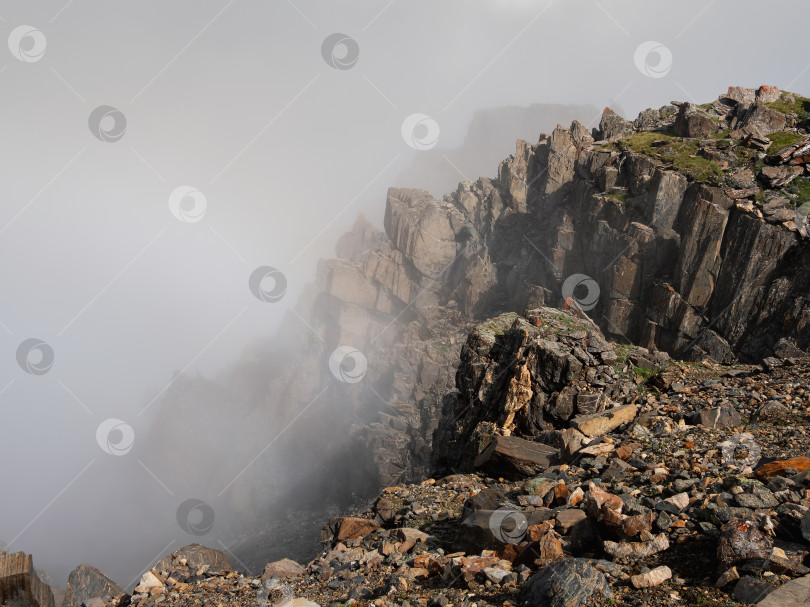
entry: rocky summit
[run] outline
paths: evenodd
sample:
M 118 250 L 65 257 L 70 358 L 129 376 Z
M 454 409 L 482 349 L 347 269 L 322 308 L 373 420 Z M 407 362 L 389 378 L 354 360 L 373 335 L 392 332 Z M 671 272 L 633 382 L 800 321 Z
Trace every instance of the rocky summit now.
M 66 607 L 182 605 L 370 605 L 575 607 L 581 605 L 810 605 L 810 300 L 810 99 L 767 86 L 756 89 L 732 87 L 711 104 L 678 103 L 644 111 L 632 122 L 607 108 L 592 132 L 576 121 L 532 142 L 518 141 L 515 154 L 498 165 L 497 177 L 464 182 L 440 200 L 421 190 L 391 188 L 382 232 L 361 218 L 337 244 L 337 258 L 321 262 L 317 277 L 282 330 L 284 342 L 297 345 L 286 352 L 253 353 L 207 397 L 228 398 L 248 385 L 263 397 L 276 427 L 291 421 L 323 393 L 347 404 L 338 411 L 325 409 L 294 437 L 282 436 L 278 444 L 301 464 L 298 485 L 273 501 L 274 511 L 297 512 L 299 525 L 258 526 L 235 550 L 254 571 L 240 571 L 219 551 L 196 544 L 166 556 L 127 593 L 90 565 L 81 565 L 69 579 Z M 25 554 L 0 556 L 0 592 L 20 604 L 48 607 L 52 599 Z M 258 467 L 246 474 L 242 505 L 248 511 L 276 491 L 272 471 Z M 204 419 L 191 419 L 165 399 L 161 424 L 167 442 L 180 425 L 192 432 Z M 317 440 L 327 430 L 350 437 L 344 442 Z

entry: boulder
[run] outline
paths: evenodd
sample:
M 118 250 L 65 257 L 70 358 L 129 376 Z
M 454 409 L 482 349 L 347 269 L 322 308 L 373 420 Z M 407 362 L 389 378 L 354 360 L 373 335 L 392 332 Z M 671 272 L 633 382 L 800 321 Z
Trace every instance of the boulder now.
M 87 564 L 82 564 L 69 574 L 66 592 L 62 603 L 63 607 L 79 607 L 90 599 L 100 599 L 106 602 L 119 602 L 126 594 L 124 590 L 114 582 L 108 578 L 99 570 Z
M 691 138 L 705 138 L 718 130 L 718 126 L 706 113 L 702 111 L 693 103 L 683 103 L 679 105 L 679 112 L 676 118 L 675 124 L 678 135 Z
M 578 416 L 571 420 L 571 426 L 583 434 L 588 437 L 595 437 L 610 432 L 623 424 L 628 423 L 636 417 L 639 408 L 633 404 L 608 409 L 603 412 L 590 415 Z
M 666 533 L 661 533 L 651 540 L 644 542 L 621 542 L 605 541 L 603 545 L 604 551 L 614 558 L 628 558 L 641 559 L 663 551 L 669 549 L 669 541 Z
M 182 548 L 163 558 L 155 565 L 154 570 L 161 572 L 169 572 L 174 568 L 181 565 L 181 561 L 186 561 L 186 566 L 190 569 L 198 569 L 206 566 L 210 572 L 224 572 L 231 571 L 232 567 L 226 555 L 221 551 L 203 546 L 199 544 L 192 544 Z
M 603 112 L 600 122 L 598 131 L 594 133 L 595 140 L 603 140 L 617 138 L 632 133 L 634 129 L 633 123 L 625 119 L 608 107 L 606 107 Z
M 657 586 L 672 578 L 672 573 L 669 567 L 665 566 L 660 566 L 643 573 L 635 575 L 630 578 L 632 586 L 638 589 Z
M 553 518 L 554 513 L 551 509 L 541 508 L 529 511 L 524 511 L 512 508 L 502 508 L 495 510 L 482 510 L 471 513 L 459 525 L 452 545 L 453 551 L 463 551 L 469 554 L 479 554 L 482 550 L 499 548 L 507 544 L 516 544 L 524 540 L 529 528 Z
M 745 135 L 750 135 L 765 138 L 772 133 L 784 130 L 787 122 L 785 114 L 770 108 L 760 103 L 754 103 L 744 115 L 740 123 L 738 130 Z
M 697 413 L 695 423 L 702 426 L 714 429 L 723 429 L 736 428 L 742 426 L 742 420 L 736 409 L 730 405 L 725 405 L 703 410 Z
M 773 591 L 774 587 L 766 581 L 750 576 L 743 576 L 737 583 L 734 589 L 734 596 L 735 600 L 745 604 L 757 604 L 768 596 Z
M 556 462 L 558 455 L 558 450 L 541 443 L 531 441 L 512 436 L 496 436 L 492 441 L 476 459 L 473 465 L 495 476 L 513 479 L 519 479 L 534 475 L 548 468 Z
M 0 556 L 0 602 L 11 607 L 54 607 L 54 599 L 53 594 L 49 586 L 41 581 L 34 568 L 32 556 L 21 552 Z
M 520 592 L 521 604 L 527 607 L 577 607 L 612 598 L 612 592 L 605 576 L 587 559 L 568 558 L 549 565 L 528 579 L 522 586 Z
M 787 469 L 795 469 L 800 473 L 810 469 L 810 458 L 804 457 L 797 457 L 787 459 L 774 461 L 766 463 L 757 468 L 755 472 L 756 476 L 759 480 L 766 481 L 776 476 L 785 476 Z
M 717 553 L 722 571 L 754 559 L 767 559 L 773 547 L 773 540 L 759 529 L 758 523 L 754 520 L 734 519 L 722 527 L 720 540 L 718 544 Z
M 757 604 L 757 607 L 810 607 L 810 574 L 803 577 L 789 581 L 775 590 Z
M 263 583 L 271 578 L 288 579 L 295 578 L 305 573 L 305 568 L 295 561 L 287 558 L 269 563 L 266 565 L 261 575 L 261 582 Z

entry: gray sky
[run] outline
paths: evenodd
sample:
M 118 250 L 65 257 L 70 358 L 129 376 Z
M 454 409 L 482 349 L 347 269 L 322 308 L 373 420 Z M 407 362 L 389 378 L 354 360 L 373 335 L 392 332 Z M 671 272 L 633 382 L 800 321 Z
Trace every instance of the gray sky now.
M 810 56 L 805 29 L 810 13 L 807 2 L 730 0 L 669 2 L 645 0 L 388 0 L 382 1 L 236 0 L 117 3 L 88 0 L 0 3 L 0 30 L 12 43 L 0 52 L 0 188 L 0 280 L 4 294 L 0 310 L 0 457 L 0 486 L 5 487 L 0 538 L 65 577 L 69 566 L 102 558 L 113 541 L 117 552 L 143 534 L 143 522 L 116 518 L 109 495 L 154 482 L 135 458 L 115 458 L 101 451 L 94 436 L 106 418 L 125 419 L 135 430 L 136 445 L 148 444 L 149 404 L 168 386 L 175 370 L 213 374 L 257 337 L 267 336 L 313 274 L 317 258 L 330 255 L 335 241 L 361 211 L 379 223 L 388 186 L 420 186 L 396 181 L 420 152 L 407 145 L 401 131 L 405 118 L 420 112 L 436 122 L 440 147 L 459 146 L 475 110 L 540 103 L 619 105 L 630 115 L 675 100 L 710 101 L 729 86 L 771 84 L 810 95 Z M 280 268 L 289 282 L 285 298 L 274 304 L 262 303 L 247 289 L 250 272 L 263 265 Z M 54 350 L 54 366 L 44 375 L 26 374 L 16 362 L 17 345 L 35 336 Z M 126 131 L 117 142 L 100 141 L 89 129 L 90 112 L 102 104 L 116 108 L 126 118 Z M 199 222 L 184 223 L 171 214 L 168 198 L 179 186 L 193 186 L 208 204 Z M 360 56 L 350 69 L 333 69 L 322 56 L 322 43 L 335 32 L 355 40 Z M 633 57 L 648 40 L 667 53 Z M 109 132 L 115 119 L 108 117 L 100 128 Z M 599 120 L 595 115 L 580 118 L 590 126 Z

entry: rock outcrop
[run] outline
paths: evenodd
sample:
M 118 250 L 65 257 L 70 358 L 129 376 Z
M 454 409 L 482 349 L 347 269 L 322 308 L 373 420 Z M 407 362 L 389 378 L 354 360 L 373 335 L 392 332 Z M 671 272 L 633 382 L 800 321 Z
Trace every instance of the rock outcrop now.
M 0 604 L 15 607 L 54 607 L 54 599 L 52 591 L 45 583 L 41 581 L 34 568 L 32 556 L 21 552 L 0 555 Z
M 82 564 L 69 574 L 66 591 L 61 607 L 81 607 L 84 603 L 86 606 L 91 599 L 97 599 L 107 604 L 125 604 L 130 596 L 119 586 L 107 577 L 99 570 L 87 564 Z
M 245 473 L 229 492 L 234 504 L 261 519 L 266 511 L 311 512 L 313 521 L 371 495 L 381 486 L 424 478 L 432 472 L 433 437 L 444 409 L 481 401 L 475 393 L 444 399 L 456 386 L 454 375 L 468 331 L 482 320 L 504 313 L 568 305 L 595 326 L 584 331 L 646 349 L 632 368 L 655 368 L 659 352 L 695 361 L 756 362 L 784 351 L 785 343 L 803 353 L 810 343 L 810 246 L 805 201 L 810 200 L 808 100 L 767 86 L 757 90 L 734 87 L 709 105 L 675 104 L 643 112 L 632 122 L 607 109 L 593 133 L 576 121 L 532 142 L 518 141 L 514 155 L 500 163 L 496 177 L 464 182 L 440 200 L 421 190 L 390 189 L 382 232 L 361 218 L 336 246 L 337 258 L 321 262 L 316 278 L 275 339 L 284 347 L 255 350 L 200 398 L 229 403 L 255 402 L 249 412 L 258 445 L 267 427 L 284 427 L 310 408 L 319 412 L 274 445 L 297 469 L 258 467 Z M 477 384 L 500 393 L 514 409 L 504 419 L 486 421 L 518 434 L 530 428 L 569 433 L 555 438 L 562 449 L 577 427 L 565 428 L 573 415 L 599 414 L 612 400 L 629 405 L 634 393 L 609 375 L 615 360 L 581 346 L 582 360 L 566 340 L 540 346 L 524 343 L 521 347 L 550 362 L 558 375 L 546 377 L 523 364 L 486 380 L 476 372 L 461 381 L 464 391 Z M 182 432 L 195 441 L 203 422 L 171 408 L 169 399 L 160 422 L 166 443 L 177 444 Z M 447 464 L 468 469 L 474 462 L 453 448 L 465 439 L 444 433 Z M 475 412 L 462 430 L 483 449 L 494 429 L 474 423 Z M 493 371 L 510 363 L 492 348 Z M 262 561 L 289 555 L 304 561 L 306 554 L 262 554 Z M 286 522 L 265 536 L 285 534 Z M 583 379 L 596 389 L 582 390 Z M 542 419 L 528 415 L 543 410 Z

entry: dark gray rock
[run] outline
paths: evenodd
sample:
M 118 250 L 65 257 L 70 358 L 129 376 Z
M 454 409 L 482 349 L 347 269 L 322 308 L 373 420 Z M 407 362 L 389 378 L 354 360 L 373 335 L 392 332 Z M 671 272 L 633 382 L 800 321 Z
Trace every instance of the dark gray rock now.
M 774 590 L 774 586 L 760 579 L 749 576 L 743 576 L 737 583 L 734 589 L 734 599 L 743 603 L 752 604 L 757 603 L 765 598 Z
M 569 558 L 549 565 L 526 581 L 521 588 L 520 595 L 521 604 L 527 607 L 579 607 L 602 599 L 612 598 L 612 592 L 604 575 L 586 559 Z
M 599 128 L 594 134 L 594 139 L 599 140 L 611 139 L 629 134 L 633 132 L 633 125 L 630 121 L 626 120 L 609 108 L 605 108 L 600 121 Z
M 82 564 L 69 574 L 66 592 L 63 601 L 63 607 L 79 607 L 90 599 L 100 599 L 106 602 L 119 602 L 126 594 L 124 590 L 114 582 L 108 578 L 99 570 L 87 564 Z

